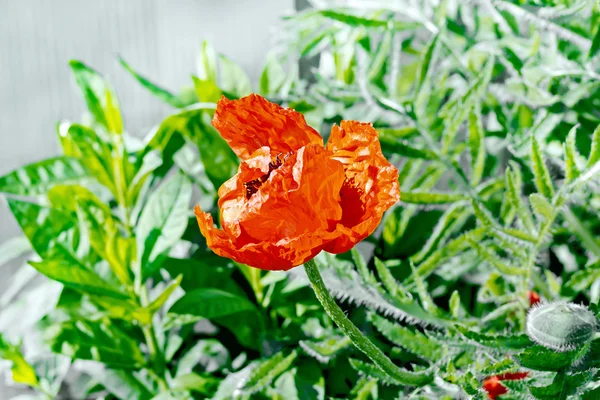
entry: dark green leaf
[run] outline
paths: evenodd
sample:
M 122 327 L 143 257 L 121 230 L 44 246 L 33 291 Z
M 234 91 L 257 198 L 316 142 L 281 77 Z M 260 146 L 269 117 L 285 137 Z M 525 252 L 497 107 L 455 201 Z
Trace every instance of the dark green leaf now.
M 221 290 L 208 288 L 197 289 L 187 293 L 170 308 L 169 312 L 178 314 L 191 315 L 208 319 L 216 318 L 247 311 L 255 311 L 256 307 L 247 299 Z
M 137 341 L 133 339 L 114 325 L 106 321 L 73 320 L 55 324 L 46 330 L 46 339 L 54 352 L 66 355 L 73 358 L 98 361 L 110 367 L 127 369 L 138 368 L 146 363 Z

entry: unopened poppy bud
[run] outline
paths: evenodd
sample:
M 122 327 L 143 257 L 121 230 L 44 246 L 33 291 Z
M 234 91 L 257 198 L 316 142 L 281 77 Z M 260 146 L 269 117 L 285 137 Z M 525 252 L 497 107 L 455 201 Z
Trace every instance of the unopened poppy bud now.
M 557 302 L 538 305 L 531 309 L 528 315 L 527 322 L 527 332 L 531 340 L 545 347 L 561 352 L 574 350 L 581 347 L 589 342 L 596 331 L 597 324 L 595 315 L 584 306 L 568 302 Z

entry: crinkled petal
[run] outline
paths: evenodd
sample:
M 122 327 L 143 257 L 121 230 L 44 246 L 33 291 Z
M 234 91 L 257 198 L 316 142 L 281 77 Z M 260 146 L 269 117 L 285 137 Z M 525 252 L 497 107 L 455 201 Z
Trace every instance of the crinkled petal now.
M 340 126 L 334 126 L 327 144 L 327 149 L 333 153 L 333 157 L 344 165 L 345 175 L 345 181 L 341 191 L 341 204 L 343 213 L 337 229 L 342 235 L 325 246 L 325 250 L 332 253 L 342 253 L 349 250 L 357 243 L 372 233 L 380 223 L 384 212 L 396 203 L 400 197 L 397 169 L 387 161 L 381 150 L 377 132 L 370 124 L 353 121 L 342 121 Z
M 200 229 L 207 242 L 208 247 L 219 255 L 247 265 L 265 270 L 287 270 L 299 265 L 313 258 L 323 249 L 324 244 L 340 234 L 334 232 L 322 231 L 309 232 L 292 239 L 284 239 L 277 242 L 264 242 L 250 243 L 240 246 L 236 238 L 229 237 L 225 231 L 219 229 L 214 226 L 212 216 L 208 213 L 203 212 L 197 205 L 195 211 Z
M 236 154 L 243 160 L 248 158 L 258 149 L 264 146 L 269 147 L 273 156 L 279 153 L 289 153 L 309 144 L 318 144 L 323 145 L 322 137 L 314 129 L 307 125 L 303 116 L 295 111 L 270 102 L 258 95 L 252 94 L 237 100 L 229 100 L 223 97 L 218 103 L 212 123 Z
M 340 190 L 344 181 L 344 171 L 341 163 L 331 158 L 331 153 L 318 144 L 301 148 L 297 153 L 291 155 L 282 166 L 271 172 L 270 176 L 248 200 L 220 202 L 222 213 L 222 223 L 226 231 L 239 233 L 239 237 L 249 242 L 291 240 L 307 233 L 328 230 L 342 217 L 342 209 L 340 205 Z M 229 211 L 236 207 L 235 214 Z M 238 177 L 246 183 L 245 177 Z

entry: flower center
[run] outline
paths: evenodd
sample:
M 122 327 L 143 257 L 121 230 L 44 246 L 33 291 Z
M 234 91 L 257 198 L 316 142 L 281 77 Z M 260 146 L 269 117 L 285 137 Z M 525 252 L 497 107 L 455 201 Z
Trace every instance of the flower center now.
M 289 153 L 282 157 L 282 153 L 279 153 L 274 160 L 270 162 L 268 166 L 269 168 L 268 172 L 262 176 L 256 179 L 244 183 L 245 188 L 246 192 L 246 198 L 249 199 L 253 194 L 257 192 L 263 183 L 266 182 L 272 172 L 280 167 L 289 157 L 291 153 Z

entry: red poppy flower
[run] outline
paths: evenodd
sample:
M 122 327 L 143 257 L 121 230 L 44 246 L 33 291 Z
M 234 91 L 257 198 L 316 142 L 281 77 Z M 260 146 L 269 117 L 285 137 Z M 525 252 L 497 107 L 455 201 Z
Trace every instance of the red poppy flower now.
M 310 260 L 323 250 L 333 253 L 345 252 L 374 231 L 380 222 L 384 212 L 399 200 L 398 172 L 382 154 L 376 130 L 369 124 L 343 120 L 339 127 L 334 125 L 326 148 L 320 135 L 306 124 L 303 116 L 295 111 L 280 107 L 255 94 L 236 100 L 219 100 L 212 123 L 242 161 L 237 174 L 220 187 L 218 193 L 222 230 L 215 227 L 211 215 L 195 207 L 198 223 L 209 247 L 217 254 L 254 267 L 267 270 L 286 270 Z
M 486 379 L 483 383 L 483 388 L 488 394 L 489 400 L 496 400 L 497 397 L 508 392 L 508 389 L 500 382 L 506 380 L 520 380 L 525 378 L 528 376 L 528 372 L 515 372 L 513 373 L 506 373 L 498 375 L 493 376 Z
M 541 299 L 538 293 L 534 291 L 530 291 L 528 292 L 528 296 L 530 307 L 531 307 L 539 303 L 540 303 Z

